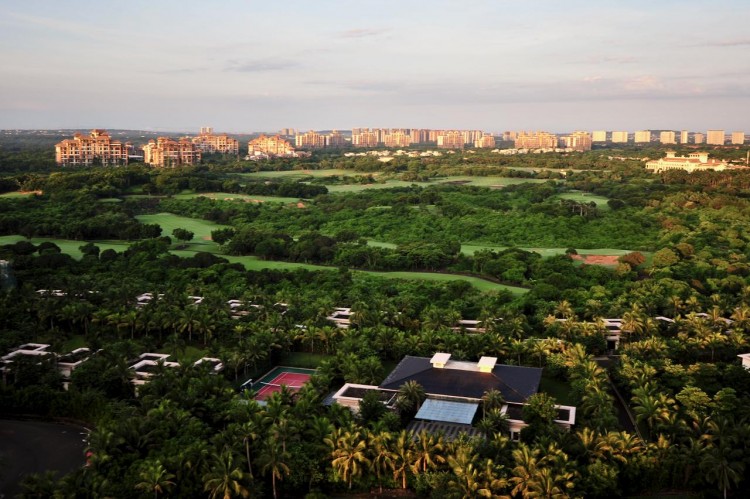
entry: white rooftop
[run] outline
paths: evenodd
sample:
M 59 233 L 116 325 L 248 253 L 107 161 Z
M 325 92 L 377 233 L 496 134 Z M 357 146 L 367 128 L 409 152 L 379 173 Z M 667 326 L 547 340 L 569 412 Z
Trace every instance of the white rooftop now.
M 430 361 L 431 364 L 446 364 L 449 360 L 452 354 L 448 353 L 439 353 L 439 352 L 434 354 Z

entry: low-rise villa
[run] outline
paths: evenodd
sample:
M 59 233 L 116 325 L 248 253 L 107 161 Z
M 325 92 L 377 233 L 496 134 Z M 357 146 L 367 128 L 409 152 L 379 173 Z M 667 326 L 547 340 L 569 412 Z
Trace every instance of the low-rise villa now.
M 483 357 L 477 362 L 451 360 L 451 353 L 437 353 L 431 358 L 406 356 L 384 380 L 380 385 L 345 384 L 333 397 L 334 402 L 345 406 L 356 412 L 363 397 L 369 391 L 377 391 L 381 401 L 388 407 L 394 406 L 399 389 L 409 381 L 414 381 L 423 387 L 427 397 L 417 412 L 412 427 L 443 432 L 450 436 L 456 436 L 459 432 L 474 433 L 472 426 L 485 393 L 491 390 L 498 390 L 505 401 L 500 411 L 509 418 L 511 439 L 519 439 L 521 430 L 527 425 L 522 418 L 522 408 L 529 398 L 538 392 L 543 369 L 499 364 L 495 357 Z M 576 408 L 569 406 L 557 406 L 559 416 L 555 423 L 569 430 L 575 423 Z
M 690 153 L 687 157 L 681 156 L 676 156 L 675 151 L 667 151 L 666 157 L 656 160 L 646 162 L 646 169 L 654 173 L 661 173 L 670 170 L 684 170 L 690 173 L 697 171 L 704 171 L 708 170 L 721 171 L 725 170 L 728 166 L 727 162 L 708 158 L 708 152 L 698 152 Z

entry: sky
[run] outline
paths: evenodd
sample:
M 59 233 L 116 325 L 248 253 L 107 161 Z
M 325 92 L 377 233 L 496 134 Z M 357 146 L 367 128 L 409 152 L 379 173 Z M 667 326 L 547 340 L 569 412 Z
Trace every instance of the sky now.
M 565 0 L 371 0 L 209 1 L 178 0 L 110 2 L 75 0 L 11 0 L 0 3 L 0 128 L 95 128 L 191 131 L 210 125 L 218 131 L 245 133 L 289 128 L 325 130 L 358 127 L 441 128 L 548 131 L 666 129 L 701 131 L 709 129 L 750 130 L 750 1 L 744 0 Z

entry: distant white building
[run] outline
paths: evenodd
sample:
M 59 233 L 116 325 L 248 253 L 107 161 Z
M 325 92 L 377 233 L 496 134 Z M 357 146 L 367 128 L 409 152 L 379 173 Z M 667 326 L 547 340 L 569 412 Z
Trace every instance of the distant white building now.
M 691 153 L 686 157 L 680 156 L 676 156 L 674 151 L 667 151 L 666 157 L 656 160 L 650 161 L 646 163 L 646 169 L 654 173 L 659 173 L 670 170 L 684 170 L 690 173 L 697 171 L 704 171 L 709 170 L 720 171 L 725 170 L 728 166 L 726 162 L 713 159 L 708 159 L 708 153 L 704 152 L 699 152 Z

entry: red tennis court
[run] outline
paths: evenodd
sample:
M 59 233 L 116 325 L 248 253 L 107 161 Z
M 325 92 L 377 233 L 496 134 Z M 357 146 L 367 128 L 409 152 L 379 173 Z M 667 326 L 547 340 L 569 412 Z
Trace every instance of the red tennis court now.
M 255 399 L 258 400 L 264 400 L 274 393 L 281 391 L 281 387 L 285 386 L 291 391 L 296 392 L 310 379 L 311 375 L 307 374 L 290 372 L 283 372 L 267 382 L 259 382 L 258 390 Z

